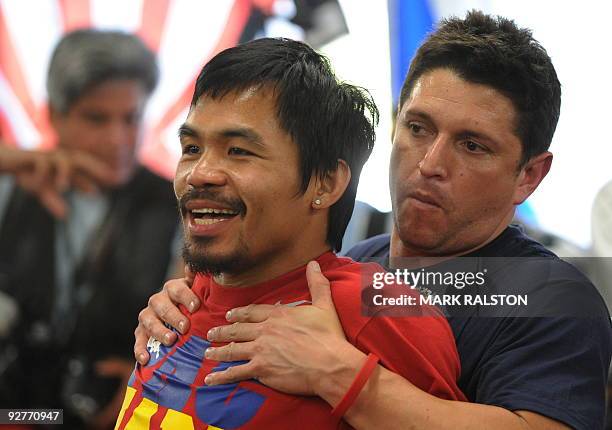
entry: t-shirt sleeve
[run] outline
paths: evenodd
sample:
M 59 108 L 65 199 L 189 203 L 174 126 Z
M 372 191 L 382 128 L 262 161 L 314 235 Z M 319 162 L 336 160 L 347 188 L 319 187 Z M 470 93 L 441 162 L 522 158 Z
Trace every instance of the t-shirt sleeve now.
M 365 324 L 356 337 L 356 346 L 362 350 L 374 353 L 380 358 L 380 363 L 389 370 L 400 375 L 422 390 L 441 398 L 455 400 L 465 400 L 465 395 L 458 389 L 457 382 L 460 370 L 460 365 L 452 333 L 445 318 L 428 316 L 396 317 L 374 316 Z
M 577 429 L 592 429 L 603 428 L 605 413 L 605 393 L 608 369 L 610 362 L 611 327 L 609 318 L 508 318 L 499 327 L 499 332 L 492 344 L 485 350 L 485 355 L 482 359 L 483 364 L 475 375 L 476 395 L 474 402 L 500 406 L 510 410 L 528 410 L 557 420 Z

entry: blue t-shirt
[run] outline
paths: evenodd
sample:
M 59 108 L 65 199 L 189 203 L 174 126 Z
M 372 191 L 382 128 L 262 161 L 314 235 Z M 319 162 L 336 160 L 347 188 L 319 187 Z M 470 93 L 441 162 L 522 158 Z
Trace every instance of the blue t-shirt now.
M 466 257 L 528 257 L 545 262 L 549 280 L 554 283 L 565 304 L 579 304 L 580 315 L 575 317 L 515 317 L 491 318 L 479 316 L 448 316 L 454 334 L 461 363 L 461 374 L 459 385 L 469 400 L 477 403 L 499 406 L 509 410 L 528 410 L 557 420 L 574 428 L 589 430 L 603 428 L 606 410 L 605 392 L 612 351 L 612 328 L 607 308 L 596 289 L 584 275 L 540 244 L 528 237 L 517 226 L 509 226 L 499 237 Z M 359 243 L 346 255 L 356 260 L 376 261 L 387 268 L 389 264 L 389 235 L 380 235 Z M 513 288 L 531 278 L 537 268 L 527 265 L 517 274 L 523 282 L 501 271 L 496 275 L 497 289 Z

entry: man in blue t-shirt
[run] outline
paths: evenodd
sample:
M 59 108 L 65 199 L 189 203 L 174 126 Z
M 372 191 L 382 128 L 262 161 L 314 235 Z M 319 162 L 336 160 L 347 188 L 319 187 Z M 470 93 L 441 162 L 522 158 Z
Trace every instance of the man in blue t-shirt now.
M 442 21 L 438 29 L 427 38 L 414 57 L 401 93 L 390 166 L 394 226 L 391 235 L 380 236 L 359 244 L 347 254 L 354 258 L 376 258 L 387 264 L 390 257 L 532 257 L 526 262 L 509 264 L 488 275 L 501 293 L 517 285 L 532 294 L 543 313 L 495 315 L 477 306 L 460 315 L 448 314 L 463 366 L 459 386 L 473 403 L 446 401 L 428 395 L 405 380 L 379 366 L 343 418 L 355 428 L 388 428 L 468 429 L 479 428 L 516 429 L 602 428 L 605 414 L 605 384 L 611 356 L 612 340 L 608 311 L 590 282 L 579 272 L 510 224 L 516 207 L 530 196 L 548 172 L 553 158 L 549 148 L 560 112 L 560 85 L 549 56 L 527 29 L 521 29 L 507 19 L 471 12 L 463 19 L 454 18 Z M 283 374 L 285 383 L 307 376 L 310 380 L 326 381 L 311 394 L 328 399 L 331 392 L 347 393 L 365 356 L 340 337 L 325 331 L 322 319 L 333 322 L 333 311 L 305 307 L 291 309 L 269 306 L 252 306 L 231 311 L 226 319 L 234 324 L 214 330 L 214 340 L 244 342 L 216 349 L 212 355 L 216 360 L 229 360 L 238 356 L 252 363 L 210 375 L 210 384 L 221 384 L 247 378 Z M 159 317 L 184 331 L 189 323 L 172 305 L 170 298 L 193 309 L 198 305 L 184 280 L 169 282 L 140 315 L 135 353 L 141 364 L 149 358 L 144 346 L 149 333 L 171 345 L 176 336 L 160 324 Z M 564 313 L 575 303 L 576 315 Z

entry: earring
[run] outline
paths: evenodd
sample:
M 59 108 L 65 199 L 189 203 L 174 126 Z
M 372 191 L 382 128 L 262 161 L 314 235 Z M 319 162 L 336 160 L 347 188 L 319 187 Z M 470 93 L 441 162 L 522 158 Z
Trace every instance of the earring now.
M 316 205 L 320 205 L 321 203 L 321 199 L 318 198 L 314 200 L 314 204 Z

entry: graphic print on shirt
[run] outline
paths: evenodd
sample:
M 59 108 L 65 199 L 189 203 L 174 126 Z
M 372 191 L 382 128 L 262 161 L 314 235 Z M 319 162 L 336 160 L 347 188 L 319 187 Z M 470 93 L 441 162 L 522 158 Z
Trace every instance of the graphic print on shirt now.
M 140 369 L 141 379 L 136 376 L 136 369 L 128 383 L 128 393 L 120 414 L 117 429 L 135 429 L 164 428 L 163 424 L 170 425 L 169 419 L 179 419 L 191 421 L 191 417 L 183 413 L 186 408 L 193 408 L 198 419 L 206 426 L 202 428 L 228 430 L 239 428 L 249 422 L 257 413 L 267 398 L 261 394 L 256 393 L 236 383 L 213 386 L 198 384 L 197 388 L 193 388 L 196 379 L 201 380 L 209 373 L 225 370 L 230 367 L 246 363 L 245 361 L 233 362 L 220 362 L 213 367 L 208 365 L 209 370 L 202 373 L 204 358 L 204 351 L 212 344 L 203 338 L 191 335 L 181 346 L 167 347 L 161 344 L 150 345 L 151 359 L 149 363 Z M 141 395 L 133 395 L 128 400 L 131 390 L 140 391 Z M 197 423 L 186 423 L 191 428 L 201 428 Z M 192 393 L 195 389 L 195 399 L 192 399 Z

